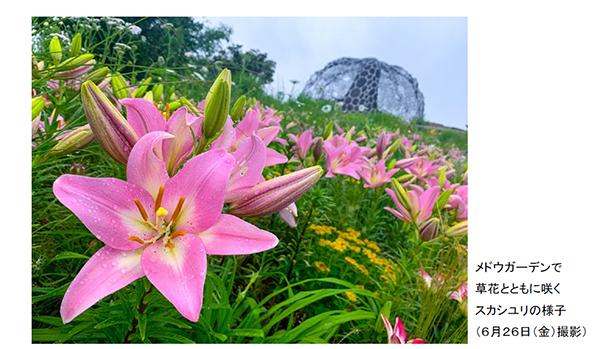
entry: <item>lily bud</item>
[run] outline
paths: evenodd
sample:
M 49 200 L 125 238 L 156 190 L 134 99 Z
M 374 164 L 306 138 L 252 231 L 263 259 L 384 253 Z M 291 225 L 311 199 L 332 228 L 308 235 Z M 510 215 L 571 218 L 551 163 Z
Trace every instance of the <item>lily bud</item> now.
M 45 104 L 45 100 L 43 97 L 39 96 L 39 97 L 32 98 L 32 120 L 34 120 L 40 113 L 44 108 Z
M 107 75 L 110 73 L 110 69 L 107 67 L 103 67 L 88 74 L 86 79 L 92 81 L 96 83 L 102 79 Z
M 202 115 L 195 105 L 185 98 L 184 97 L 180 97 L 180 101 L 182 106 L 186 107 L 188 113 L 189 113 L 197 117 L 201 117 Z
M 407 168 L 411 166 L 419 160 L 419 157 L 412 157 L 414 158 L 410 158 L 397 161 L 394 168 L 401 169 Z
M 57 72 L 53 75 L 53 77 L 60 80 L 64 80 L 73 79 L 79 77 L 83 75 L 92 69 L 96 63 L 94 59 L 88 61 L 82 65 L 76 68 L 68 70 Z
M 216 78 L 208 92 L 205 101 L 205 107 L 209 102 L 215 93 L 221 82 L 225 82 L 229 88 L 230 90 L 231 82 L 231 73 L 229 69 L 226 68 L 222 70 L 222 71 L 217 78 Z
M 168 103 L 169 108 L 171 112 L 171 113 L 175 111 L 181 107 L 182 105 L 182 103 L 178 100 L 170 103 Z
M 385 133 L 381 133 L 383 134 L 380 134 L 377 140 L 376 147 L 376 152 L 379 159 L 381 159 L 383 158 L 383 154 L 385 150 Z
M 293 173 L 272 179 L 259 184 L 247 191 L 244 195 L 229 206 L 228 213 L 242 217 L 254 217 L 267 216 L 279 212 L 294 202 L 316 184 L 320 178 L 323 172 L 321 166 L 314 166 Z
M 76 175 L 85 175 L 85 167 L 82 165 L 78 163 L 75 164 L 70 167 L 70 173 Z
M 237 122 L 241 120 L 244 115 L 244 108 L 246 101 L 246 96 L 242 95 L 236 102 L 231 110 L 231 117 L 233 122 Z
M 324 129 L 323 135 L 323 139 L 325 140 L 329 140 L 332 133 L 333 125 L 333 121 L 330 121 L 326 126 Z
M 356 143 L 361 143 L 365 142 L 368 138 L 367 135 L 363 134 L 361 135 L 357 138 L 355 140 Z
M 446 237 L 447 236 L 454 237 L 460 237 L 464 236 L 468 234 L 468 221 L 463 221 L 463 222 L 456 224 L 445 232 Z
M 406 175 L 399 176 L 397 179 L 398 182 L 401 183 L 406 183 L 410 181 L 416 177 L 415 175 L 411 174 L 404 174 Z
M 411 211 L 411 206 L 406 192 L 400 183 L 394 178 L 392 178 L 391 181 L 392 185 L 392 189 L 401 205 L 409 211 Z
M 338 126 L 340 125 L 335 124 L 336 130 L 336 132 L 340 135 L 344 134 L 345 133 L 343 129 L 340 127 Z
M 298 124 L 294 122 L 291 122 L 287 124 L 285 128 L 285 130 L 290 130 L 288 129 L 292 128 Z
M 118 73 L 117 73 L 111 77 L 111 85 L 113 92 L 114 96 L 118 99 L 121 99 L 131 97 L 129 93 L 128 87 L 126 82 L 124 78 Z
M 157 85 L 155 85 L 152 90 L 153 96 L 153 98 L 155 102 L 159 102 L 162 98 L 164 86 L 161 84 Z
M 444 171 L 443 170 L 440 174 L 438 181 L 438 186 L 439 184 L 440 188 L 444 188 L 446 179 L 446 172 Z
M 420 236 L 422 241 L 426 241 L 424 242 L 430 241 L 437 237 L 438 232 L 439 228 L 439 219 L 437 218 L 432 218 L 424 223 L 419 229 Z
M 133 98 L 140 98 L 144 96 L 148 88 L 148 84 L 152 81 L 152 78 L 150 77 L 148 78 L 142 82 L 142 84 L 135 90 L 134 91 L 132 95 Z
M 394 153 L 401 145 L 401 139 L 398 139 L 387 148 L 383 154 L 383 158 L 387 158 L 389 155 Z
M 60 63 L 62 56 L 62 49 L 59 40 L 57 36 L 53 37 L 50 43 L 49 48 L 51 55 L 55 65 L 57 65 Z
M 81 93 L 83 105 L 88 122 L 96 139 L 105 152 L 119 162 L 126 164 L 132 148 L 138 140 L 138 136 L 128 122 L 119 112 L 116 108 L 93 82 L 87 81 L 81 85 Z
M 213 138 L 223 127 L 226 121 L 229 112 L 230 92 L 230 85 L 225 81 L 221 80 L 215 88 L 212 94 L 209 99 L 210 91 L 207 97 L 204 112 L 204 117 L 205 117 L 202 128 L 203 136 L 207 139 Z
M 80 33 L 77 33 L 72 40 L 71 45 L 71 57 L 74 57 L 78 55 L 81 49 L 82 45 L 82 38 Z
M 395 167 L 396 159 L 392 159 L 388 165 L 386 169 L 387 171 L 391 171 Z
M 154 103 L 153 96 L 152 92 L 150 91 L 146 93 L 143 98 L 144 99 L 152 103 Z
M 377 154 L 377 149 L 375 149 L 377 148 L 369 150 L 366 154 L 365 152 L 365 157 L 369 158 L 369 159 L 373 157 Z
M 92 54 L 84 54 L 79 56 L 70 58 L 52 68 L 58 72 L 67 71 L 75 69 L 85 65 L 93 59 L 94 55 Z
M 318 137 L 316 142 L 314 144 L 312 150 L 313 157 L 316 164 L 319 160 L 320 160 L 323 154 L 324 147 L 324 143 L 323 138 L 319 137 Z
M 56 145 L 50 150 L 49 155 L 62 155 L 72 153 L 78 151 L 87 147 L 93 142 L 95 138 L 93 133 L 89 125 L 85 125 L 74 129 L 62 137 Z

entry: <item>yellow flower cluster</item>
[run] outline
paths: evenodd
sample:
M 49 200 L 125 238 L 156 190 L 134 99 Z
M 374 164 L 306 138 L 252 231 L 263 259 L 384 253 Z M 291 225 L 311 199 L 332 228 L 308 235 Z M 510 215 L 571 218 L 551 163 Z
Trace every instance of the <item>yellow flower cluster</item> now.
M 382 269 L 385 273 L 380 276 L 387 283 L 391 282 L 396 283 L 395 265 L 389 260 L 378 256 L 381 250 L 376 242 L 365 239 L 360 239 L 361 233 L 353 228 L 347 228 L 346 231 L 338 231 L 335 227 L 313 224 L 309 228 L 319 236 L 337 234 L 336 240 L 329 240 L 322 237 L 319 241 L 319 246 L 328 247 L 336 251 L 343 252 L 349 250 L 356 253 L 361 253 L 367 257 L 371 264 Z M 369 275 L 369 271 L 366 266 L 359 263 L 354 259 L 350 257 L 345 257 L 346 261 L 358 269 L 365 275 Z
M 346 177 L 344 180 L 348 182 L 354 183 L 356 184 L 360 184 L 361 182 L 360 180 L 356 180 L 356 179 L 350 177 Z
M 346 291 L 345 293 L 349 300 L 353 302 L 355 302 L 357 301 L 357 297 L 355 293 L 351 291 Z
M 313 231 L 318 235 L 325 235 L 333 233 L 335 231 L 336 231 L 335 227 L 334 227 L 319 225 L 312 224 L 309 228 Z
M 323 272 L 329 272 L 330 270 L 325 263 L 324 263 L 320 261 L 315 261 L 314 264 L 318 271 Z
M 360 272 L 364 274 L 365 275 L 369 275 L 369 273 L 368 269 L 364 266 L 358 263 L 357 261 L 350 257 L 345 257 L 345 260 L 355 267 L 360 270 Z

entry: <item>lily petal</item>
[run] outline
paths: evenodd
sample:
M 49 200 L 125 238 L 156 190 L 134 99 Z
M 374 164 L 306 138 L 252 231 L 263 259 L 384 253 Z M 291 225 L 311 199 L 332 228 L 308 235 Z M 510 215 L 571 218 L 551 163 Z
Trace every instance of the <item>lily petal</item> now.
M 227 184 L 235 159 L 223 149 L 215 149 L 201 154 L 188 161 L 180 171 L 165 184 L 165 192 L 162 206 L 172 213 L 181 197 L 186 197 L 183 206 L 175 224 L 175 229 L 184 231 L 188 233 L 196 233 L 206 230 L 214 224 L 221 213 L 226 193 Z M 170 213 L 165 219 L 170 220 Z
M 288 161 L 287 157 L 270 148 L 266 148 L 266 158 L 265 167 L 284 163 Z
M 236 162 L 229 179 L 225 202 L 233 202 L 244 194 L 246 190 L 251 188 L 258 183 L 260 177 L 265 166 L 266 152 L 266 148 L 262 141 L 258 136 L 253 134 L 250 138 L 244 139 L 240 142 L 237 150 L 231 154 L 235 158 Z
M 194 141 L 193 135 L 198 136 L 201 132 L 201 130 L 203 119 L 199 118 L 189 125 L 187 122 L 187 109 L 183 107 L 177 110 L 170 118 L 167 125 L 167 131 L 175 136 L 173 140 L 164 141 L 162 145 L 162 154 L 165 161 L 166 167 L 169 174 L 173 175 L 176 170 L 182 165 L 191 153 L 193 151 Z
M 221 134 L 216 140 L 211 143 L 211 149 L 222 148 L 228 150 L 232 146 L 235 141 L 236 137 L 236 133 L 233 127 L 233 123 L 230 116 L 228 116 L 223 128 L 223 132 Z
M 278 243 L 278 239 L 274 234 L 260 229 L 249 223 L 237 217 L 227 214 L 221 214 L 219 218 L 215 224 L 207 230 L 197 234 L 202 240 L 206 248 L 206 253 L 210 255 L 237 255 L 250 254 L 264 251 L 275 247 Z
M 201 239 L 191 233 L 171 240 L 173 248 L 166 247 L 161 239 L 146 248 L 142 254 L 141 263 L 144 271 L 149 280 L 175 307 L 186 319 L 194 322 L 198 321 L 203 299 L 203 290 L 207 267 L 206 251 Z
M 145 135 L 136 143 L 130 154 L 127 165 L 127 179 L 129 183 L 133 183 L 142 188 L 152 195 L 153 198 L 156 198 L 160 186 L 163 186 L 169 178 L 165 163 L 157 157 L 154 151 L 156 143 L 164 139 L 175 138 L 172 134 L 160 131 L 156 131 Z
M 105 246 L 93 255 L 84 266 L 72 282 L 67 290 L 62 302 L 60 309 L 61 316 L 65 324 L 69 322 L 84 311 L 103 298 L 126 286 L 135 280 L 144 276 L 144 272 L 141 265 L 141 249 L 133 251 L 122 251 Z
M 139 138 L 140 138 L 146 134 L 155 131 L 167 131 L 167 124 L 159 110 L 150 102 L 141 98 L 125 98 L 118 101 L 125 106 L 127 111 L 127 120 L 134 130 Z
M 62 175 L 54 182 L 53 191 L 60 202 L 72 211 L 93 234 L 104 243 L 116 249 L 123 250 L 134 250 L 140 247 L 140 243 L 127 240 L 131 236 L 135 236 L 147 241 L 156 235 L 156 231 L 143 220 L 134 200 L 139 200 L 149 216 L 149 221 L 153 222 L 155 218 L 154 207 L 154 200 L 148 192 L 137 185 L 113 178 L 95 178 L 73 175 Z

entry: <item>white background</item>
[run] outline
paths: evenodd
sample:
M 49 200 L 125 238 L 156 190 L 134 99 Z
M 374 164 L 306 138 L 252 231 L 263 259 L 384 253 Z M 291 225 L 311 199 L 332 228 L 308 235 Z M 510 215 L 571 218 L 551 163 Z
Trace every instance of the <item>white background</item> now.
M 558 7 L 555 2 L 531 1 L 410 1 L 290 1 L 249 1 L 135 2 L 32 1 L 13 2 L 3 7 L 2 35 L 0 39 L 2 77 L 2 207 L 2 307 L 0 313 L 3 342 L 26 344 L 31 341 L 30 176 L 30 16 L 35 15 L 122 15 L 263 16 L 268 15 L 309 16 L 468 16 L 469 173 L 470 189 L 470 328 L 469 345 L 475 347 L 531 346 L 592 348 L 598 346 L 598 299 L 597 294 L 598 228 L 597 224 L 600 181 L 598 170 L 600 56 L 598 50 L 599 20 L 593 2 L 569 1 Z M 513 298 L 486 298 L 475 294 L 475 282 L 486 280 L 475 273 L 476 264 L 483 261 L 563 263 L 561 275 L 538 279 L 561 284 L 561 295 L 550 303 L 565 304 L 567 311 L 562 318 L 502 318 L 498 321 L 473 316 L 476 304 L 497 303 L 511 305 Z M 584 325 L 589 333 L 585 339 L 478 339 L 475 334 L 476 327 L 483 324 L 514 325 Z M 523 273 L 494 278 L 495 282 L 523 282 Z M 517 303 L 537 303 L 545 301 L 523 296 Z

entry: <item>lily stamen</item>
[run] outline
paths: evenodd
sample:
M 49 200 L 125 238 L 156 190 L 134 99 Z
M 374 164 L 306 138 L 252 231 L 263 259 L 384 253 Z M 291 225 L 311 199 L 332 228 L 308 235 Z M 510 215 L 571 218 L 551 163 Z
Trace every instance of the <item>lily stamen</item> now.
M 165 245 L 165 246 L 170 248 L 171 249 L 175 248 L 175 245 L 173 243 L 169 242 L 168 241 Z
M 148 221 L 148 217 L 147 213 L 141 203 L 136 197 L 134 200 L 134 201 L 141 215 L 144 220 L 144 221 Z
M 143 245 L 143 244 L 147 243 L 145 241 L 138 237 L 135 236 L 132 236 L 128 237 L 129 242 L 130 241 L 134 241 L 139 243 Z
M 185 200 L 185 197 L 181 197 L 179 200 L 177 205 L 170 220 L 172 222 L 176 220 L 181 211 L 183 204 Z
M 185 236 L 186 234 L 186 232 L 182 231 L 177 231 L 175 232 L 170 235 L 170 239 L 173 239 L 180 236 Z
M 161 207 L 162 201 L 163 196 L 165 188 L 164 186 L 160 186 L 159 191 L 156 198 L 155 203 L 155 213 Z

